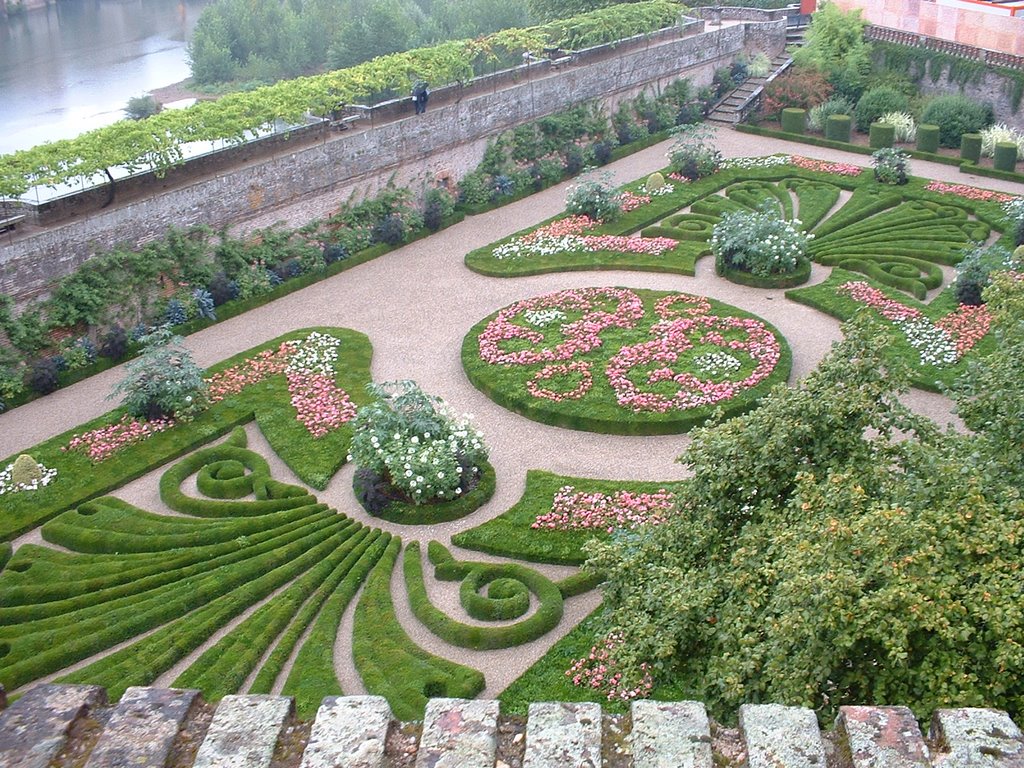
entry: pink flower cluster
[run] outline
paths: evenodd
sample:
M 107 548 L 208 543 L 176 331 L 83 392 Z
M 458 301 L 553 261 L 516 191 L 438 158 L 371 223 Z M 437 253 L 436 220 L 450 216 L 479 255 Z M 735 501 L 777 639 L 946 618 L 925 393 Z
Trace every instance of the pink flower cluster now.
M 896 322 L 922 318 L 922 313 L 917 309 L 888 298 L 879 290 L 862 281 L 843 283 L 837 290 L 838 294 L 847 294 L 855 301 L 876 309 L 886 319 Z
M 572 679 L 574 685 L 604 692 L 608 701 L 627 701 L 648 696 L 653 688 L 653 681 L 648 664 L 641 664 L 642 678 L 634 688 L 626 688 L 614 654 L 623 641 L 621 634 L 613 633 L 606 637 L 597 645 L 592 647 L 588 656 L 575 660 L 565 674 Z
M 685 183 L 688 183 L 692 180 L 676 172 L 670 172 L 667 178 Z
M 526 388 L 533 396 L 559 402 L 572 399 L 579 399 L 589 392 L 593 384 L 593 379 L 590 362 L 577 361 L 569 363 L 549 364 L 536 373 L 531 381 L 527 381 Z M 571 378 L 578 375 L 579 381 L 573 389 L 564 391 L 553 390 L 542 386 L 540 382 L 551 381 L 559 381 L 562 377 Z
M 572 215 L 552 222 L 536 229 L 520 238 L 525 244 L 541 238 L 550 237 L 556 238 L 571 235 L 577 235 L 596 226 L 599 222 L 591 219 L 585 215 Z
M 292 406 L 296 408 L 298 420 L 303 423 L 314 438 L 319 438 L 354 418 L 356 414 L 356 408 L 345 391 L 335 386 L 333 380 L 329 376 L 303 371 L 290 371 L 286 374 Z
M 675 501 L 674 494 L 662 489 L 654 493 L 636 493 L 626 490 L 617 491 L 610 495 L 598 492 L 588 493 L 578 491 L 572 486 L 562 486 L 554 496 L 551 511 L 537 517 L 531 528 L 568 531 L 575 530 L 602 529 L 610 533 L 617 528 L 634 528 L 645 524 L 658 525 L 666 523 Z
M 861 174 L 864 169 L 855 165 L 844 163 L 827 162 L 796 155 L 790 156 L 790 164 L 799 167 L 810 170 L 846 176 L 857 176 Z
M 266 350 L 232 367 L 214 374 L 208 378 L 209 402 L 214 403 L 241 392 L 247 386 L 259 382 L 272 375 L 283 373 L 291 356 L 295 351 L 295 346 L 285 341 L 275 350 Z
M 980 201 L 1008 202 L 1014 200 L 1017 196 L 999 192 L 983 189 L 961 184 L 950 184 L 939 181 L 931 181 L 925 188 L 926 190 L 957 195 L 966 199 Z
M 638 195 L 629 191 L 625 191 L 621 193 L 621 203 L 620 207 L 623 212 L 630 212 L 644 205 L 649 204 L 652 198 L 648 195 Z
M 480 359 L 490 364 L 519 365 L 567 360 L 601 346 L 600 332 L 609 327 L 632 328 L 644 314 L 643 303 L 639 296 L 631 290 L 616 288 L 580 288 L 566 290 L 521 301 L 501 310 L 478 337 Z M 569 313 L 583 313 L 580 319 L 557 326 L 565 340 L 553 346 L 542 346 L 545 341 L 545 333 L 513 322 L 521 315 L 530 310 L 539 310 L 552 308 Z M 504 352 L 505 341 L 527 341 L 533 348 Z M 614 302 L 615 306 L 612 312 L 601 309 L 601 303 Z
M 937 327 L 948 333 L 954 344 L 958 358 L 963 356 L 979 342 L 990 330 L 991 316 L 985 305 L 972 306 L 968 305 L 960 305 L 958 309 L 944 316 L 936 323 Z
M 136 420 L 126 414 L 121 420 L 113 424 L 80 434 L 75 434 L 66 446 L 62 447 L 63 451 L 77 450 L 86 454 L 90 460 L 97 464 L 126 447 L 143 441 L 152 435 L 170 428 L 174 423 L 171 419 L 150 421 Z
M 593 251 L 605 250 L 617 252 L 659 256 L 668 251 L 673 249 L 678 245 L 678 241 L 664 237 L 645 237 L 637 235 L 626 236 L 604 235 L 591 235 L 580 237 L 585 251 Z
M 663 321 L 652 329 L 660 333 L 659 338 L 622 348 L 609 362 L 606 371 L 619 405 L 637 412 L 645 411 L 663 413 L 673 410 L 684 410 L 718 403 L 733 398 L 742 390 L 752 388 L 767 378 L 775 368 L 781 358 L 781 346 L 772 332 L 760 321 L 750 318 L 695 315 L 687 318 Z M 755 362 L 754 370 L 744 379 L 719 381 L 701 378 L 686 370 L 678 372 L 671 367 L 697 345 L 712 345 L 743 354 Z M 634 380 L 638 368 L 647 386 L 674 381 L 675 391 L 669 395 L 648 391 Z M 726 338 L 725 333 L 732 335 L 739 330 L 746 338 Z

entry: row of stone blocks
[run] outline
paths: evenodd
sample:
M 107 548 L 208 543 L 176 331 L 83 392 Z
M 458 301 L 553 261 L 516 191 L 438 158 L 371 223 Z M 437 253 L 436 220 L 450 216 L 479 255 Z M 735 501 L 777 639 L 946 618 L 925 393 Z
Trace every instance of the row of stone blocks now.
M 184 768 L 572 768 L 712 768 L 731 765 L 764 768 L 1018 768 L 1024 767 L 1024 736 L 1005 712 L 987 709 L 948 709 L 935 712 L 927 743 L 909 709 L 898 707 L 842 707 L 835 729 L 823 735 L 812 710 L 778 705 L 744 705 L 739 712 L 739 732 L 711 725 L 702 703 L 636 701 L 626 718 L 603 717 L 600 705 L 585 703 L 532 703 L 525 723 L 500 716 L 496 700 L 431 699 L 422 724 L 395 724 L 385 699 L 372 696 L 332 697 L 325 699 L 312 723 L 297 722 L 289 697 L 254 695 L 225 696 L 215 708 L 205 705 L 195 690 L 129 688 L 117 704 L 108 707 L 104 690 L 93 686 L 39 685 L 0 713 L 0 768 Z

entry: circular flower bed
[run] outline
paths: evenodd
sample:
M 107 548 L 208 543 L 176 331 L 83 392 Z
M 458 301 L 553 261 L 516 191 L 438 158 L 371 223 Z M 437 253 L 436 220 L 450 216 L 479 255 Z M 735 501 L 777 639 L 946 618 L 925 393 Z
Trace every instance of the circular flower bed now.
M 470 380 L 498 403 L 532 419 L 559 426 L 616 434 L 664 434 L 682 432 L 704 421 L 717 407 L 734 414 L 750 408 L 771 385 L 787 379 L 791 364 L 790 351 L 780 334 L 765 322 L 738 309 L 706 298 L 687 294 L 623 288 L 583 288 L 566 290 L 516 302 L 478 323 L 465 338 L 461 357 Z
M 710 245 L 716 259 L 716 270 L 719 275 L 736 283 L 758 287 L 790 288 L 807 281 L 810 275 L 810 261 L 807 256 L 808 245 L 813 236 L 799 230 L 800 221 L 791 222 L 780 216 L 778 208 L 770 203 L 765 203 L 756 211 L 743 210 L 726 213 L 713 229 Z

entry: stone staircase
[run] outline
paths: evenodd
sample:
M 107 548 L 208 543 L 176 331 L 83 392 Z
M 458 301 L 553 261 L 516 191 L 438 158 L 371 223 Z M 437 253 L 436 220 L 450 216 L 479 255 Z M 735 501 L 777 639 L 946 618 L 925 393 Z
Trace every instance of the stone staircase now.
M 501 716 L 496 700 L 433 699 L 428 703 L 423 723 L 396 723 L 384 698 L 372 696 L 326 697 L 312 722 L 296 721 L 290 697 L 258 695 L 225 696 L 215 707 L 204 702 L 197 691 L 130 687 L 116 705 L 108 705 L 105 690 L 95 686 L 39 685 L 0 713 L 0 768 L 727 768 L 1023 768 L 1024 736 L 1005 712 L 987 709 L 951 709 L 935 711 L 927 742 L 909 709 L 901 707 L 842 707 L 834 729 L 821 733 L 813 710 L 775 705 L 744 705 L 739 712 L 739 729 L 729 729 L 710 722 L 702 703 L 635 701 L 628 716 L 604 716 L 600 705 L 585 703 L 534 703 L 526 719 Z
M 771 61 L 771 69 L 769 74 L 763 77 L 749 77 L 739 86 L 727 94 L 719 101 L 708 115 L 707 120 L 714 122 L 733 125 L 742 121 L 755 108 L 766 84 L 770 82 L 787 70 L 792 64 L 792 57 L 787 53 L 781 53 Z

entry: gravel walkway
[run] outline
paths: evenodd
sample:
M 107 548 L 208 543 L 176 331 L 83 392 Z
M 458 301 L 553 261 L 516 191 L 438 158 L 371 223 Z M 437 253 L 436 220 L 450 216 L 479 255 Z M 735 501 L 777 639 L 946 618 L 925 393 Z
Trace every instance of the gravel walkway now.
M 353 516 L 410 538 L 448 540 L 452 534 L 509 509 L 522 495 L 527 469 L 538 468 L 562 474 L 615 479 L 672 480 L 683 476 L 676 459 L 688 444 L 685 436 L 645 437 L 604 436 L 544 426 L 502 409 L 472 387 L 463 373 L 458 355 L 464 334 L 481 318 L 518 299 L 570 287 L 614 285 L 704 294 L 759 315 L 778 328 L 793 348 L 793 382 L 810 372 L 840 335 L 837 320 L 785 299 L 783 292 L 744 288 L 716 278 L 710 258 L 699 262 L 696 277 L 623 271 L 566 273 L 513 279 L 486 278 L 466 270 L 462 258 L 468 252 L 562 211 L 566 183 L 486 214 L 474 216 L 453 227 L 245 314 L 189 336 L 187 345 L 204 367 L 293 329 L 317 325 L 348 327 L 367 333 L 374 345 L 373 380 L 414 379 L 427 391 L 444 397 L 456 410 L 473 413 L 488 442 L 499 485 L 493 501 L 467 519 L 418 531 L 365 518 L 351 496 L 351 467 L 343 469 L 319 498 Z M 118 367 L 0 416 L 0 456 L 11 455 L 107 411 L 113 404 L 105 398 L 123 374 Z M 575 623 L 567 621 L 539 641 L 508 651 L 483 654 L 446 647 L 403 612 L 399 620 L 420 645 L 482 670 L 488 678 L 487 695 L 495 695 Z M 718 130 L 718 147 L 728 157 L 790 152 L 826 160 L 870 166 L 869 157 L 747 135 L 723 128 Z M 620 184 L 664 167 L 668 141 L 609 165 Z M 1019 193 L 1020 185 L 962 174 L 954 167 L 913 160 L 915 175 Z M 238 227 L 239 231 L 279 221 L 298 226 L 323 210 L 322 198 L 299 202 Z M 940 396 L 914 390 L 906 398 L 910 407 L 944 424 L 951 420 L 949 401 Z M 156 510 L 155 475 L 128 485 L 117 495 Z M 594 594 L 569 601 L 567 614 L 579 619 L 597 603 Z M 349 694 L 360 687 L 348 660 L 341 657 L 337 670 Z M 274 463 L 275 478 L 294 481 L 285 466 Z M 812 281 L 823 280 L 828 270 L 816 266 Z M 484 559 L 475 553 L 457 552 L 457 557 Z M 438 602 L 454 602 L 455 598 L 438 592 Z M 404 595 L 396 595 L 396 605 L 405 605 Z

